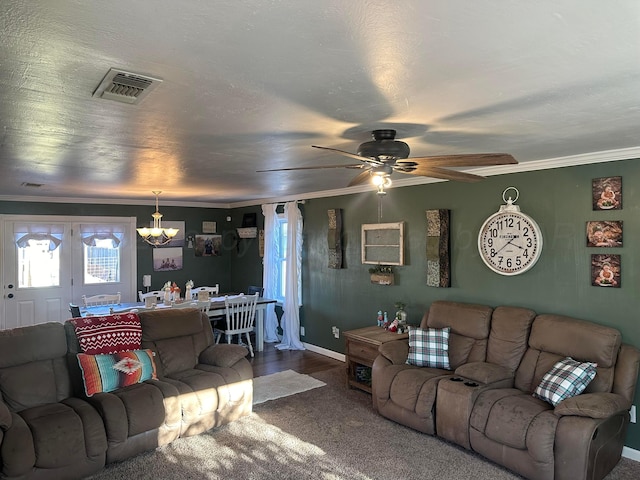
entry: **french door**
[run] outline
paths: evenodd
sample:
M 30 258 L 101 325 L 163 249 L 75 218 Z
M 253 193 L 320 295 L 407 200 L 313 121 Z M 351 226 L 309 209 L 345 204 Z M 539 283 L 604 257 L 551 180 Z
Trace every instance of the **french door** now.
M 0 234 L 2 241 L 2 280 L 4 291 L 1 308 L 0 328 L 4 329 L 46 322 L 63 322 L 70 317 L 69 303 L 80 303 L 83 295 L 120 292 L 123 302 L 135 301 L 136 271 L 135 217 L 77 217 L 1 215 Z

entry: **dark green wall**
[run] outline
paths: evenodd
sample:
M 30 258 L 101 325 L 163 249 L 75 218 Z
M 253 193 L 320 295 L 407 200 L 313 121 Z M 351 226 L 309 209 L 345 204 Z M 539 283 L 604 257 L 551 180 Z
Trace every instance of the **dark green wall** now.
M 450 300 L 497 305 L 525 306 L 536 311 L 568 315 L 615 327 L 621 331 L 625 342 L 640 347 L 640 328 L 638 324 L 640 281 L 640 221 L 640 162 L 632 160 L 491 177 L 478 184 L 442 183 L 392 189 L 382 200 L 382 222 L 405 221 L 406 266 L 395 268 L 395 286 L 371 285 L 367 266 L 360 263 L 360 229 L 362 223 L 377 223 L 378 201 L 375 193 L 309 200 L 304 206 L 305 258 L 303 273 L 303 322 L 306 332 L 305 341 L 332 350 L 344 352 L 344 340 L 332 337 L 331 326 L 338 326 L 342 331 L 375 324 L 377 311 L 381 309 L 393 314 L 395 301 L 406 302 L 409 322 L 418 323 L 423 313 L 434 300 Z M 482 263 L 477 250 L 477 235 L 484 220 L 502 205 L 502 192 L 511 185 L 520 190 L 519 204 L 523 212 L 533 217 L 541 227 L 544 237 L 543 253 L 537 264 L 529 271 L 519 276 L 507 277 L 492 272 Z M 435 288 L 426 286 L 426 214 L 427 209 L 449 209 L 451 213 L 451 288 Z M 593 287 L 590 280 L 590 254 L 612 253 L 621 255 L 622 274 L 621 289 Z M 592 178 L 623 176 L 623 209 L 615 211 L 593 211 L 591 201 Z M 624 221 L 623 248 L 586 248 L 586 221 L 611 219 Z M 337 270 L 327 268 L 327 209 L 340 208 L 343 213 L 345 269 Z M 640 426 L 630 425 L 627 445 L 640 450 Z M 636 392 L 635 404 L 640 406 L 640 395 Z
M 640 347 L 640 329 L 636 318 L 640 305 L 640 249 L 636 246 L 640 238 L 640 162 L 630 160 L 493 177 L 477 184 L 465 184 L 450 182 L 391 189 L 382 202 L 382 222 L 404 221 L 406 265 L 395 269 L 396 284 L 392 286 L 371 285 L 367 266 L 360 263 L 360 224 L 378 222 L 378 198 L 374 192 L 311 200 L 301 206 L 304 218 L 303 303 L 301 322 L 306 331 L 305 342 L 338 352 L 344 352 L 344 340 L 332 337 L 331 326 L 337 326 L 342 331 L 374 324 L 379 308 L 393 314 L 395 301 L 406 303 L 410 322 L 417 323 L 432 301 L 442 299 L 498 305 L 526 306 L 537 311 L 569 315 L 618 328 L 626 342 Z M 152 274 L 154 289 L 170 278 L 182 286 L 190 277 L 197 284 L 220 283 L 222 291 L 243 291 L 249 285 L 262 285 L 262 261 L 258 249 L 258 239 L 236 239 L 234 229 L 242 225 L 243 213 L 257 213 L 258 228 L 263 226 L 261 207 L 255 206 L 230 210 L 201 208 L 160 207 L 165 220 L 185 220 L 187 235 L 201 233 L 201 221 L 216 221 L 223 238 L 222 256 L 196 258 L 185 248 L 183 271 Z M 544 235 L 543 255 L 533 269 L 519 276 L 507 277 L 493 273 L 482 263 L 477 252 L 477 234 L 485 219 L 498 210 L 503 190 L 510 185 L 520 189 L 519 206 L 539 223 Z M 451 288 L 426 287 L 426 215 L 428 209 L 451 209 Z M 153 206 L 99 205 L 0 202 L 0 213 L 137 216 L 139 226 L 151 220 Z M 605 252 L 620 254 L 622 261 L 622 283 L 620 289 L 592 287 L 590 283 L 590 254 Z M 591 182 L 594 177 L 623 176 L 623 209 L 616 211 L 591 211 Z M 624 247 L 614 249 L 586 248 L 586 221 L 607 219 L 624 221 Z M 327 209 L 341 208 L 343 212 L 344 269 L 328 269 L 327 238 L 328 222 Z M 151 271 L 151 247 L 138 241 L 138 289 L 143 275 Z M 640 450 L 640 426 L 630 425 L 626 444 Z M 635 404 L 639 406 L 640 395 L 636 392 Z
M 152 259 L 153 248 L 141 240 L 137 238 L 137 290 L 142 290 L 142 275 L 152 274 L 152 290 L 160 289 L 166 281 L 174 281 L 182 290 L 187 280 L 192 279 L 195 286 L 219 283 L 222 291 L 228 291 L 232 288 L 231 281 L 231 264 L 234 238 L 233 231 L 226 220 L 229 210 L 223 209 L 160 206 L 164 221 L 185 221 L 185 236 L 202 234 L 202 221 L 217 221 L 217 232 L 223 236 L 222 256 L 195 257 L 194 250 L 185 247 L 183 251 L 184 270 L 168 272 L 153 272 Z M 0 213 L 5 214 L 99 216 L 110 216 L 137 217 L 136 226 L 149 225 L 155 207 L 148 205 L 141 206 L 131 205 L 102 205 L 50 203 L 20 202 L 0 201 Z

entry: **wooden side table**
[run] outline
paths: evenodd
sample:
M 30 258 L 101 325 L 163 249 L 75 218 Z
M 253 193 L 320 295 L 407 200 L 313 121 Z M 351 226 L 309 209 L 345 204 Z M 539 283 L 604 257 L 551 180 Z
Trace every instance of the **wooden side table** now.
M 377 355 L 379 346 L 386 342 L 408 338 L 408 333 L 399 334 L 394 332 L 389 332 L 381 327 L 375 326 L 368 327 L 342 332 L 345 338 L 346 346 L 345 352 L 347 373 L 347 387 L 355 387 L 370 393 L 372 392 L 371 386 L 370 382 L 358 377 L 357 371 L 364 367 L 370 370 Z

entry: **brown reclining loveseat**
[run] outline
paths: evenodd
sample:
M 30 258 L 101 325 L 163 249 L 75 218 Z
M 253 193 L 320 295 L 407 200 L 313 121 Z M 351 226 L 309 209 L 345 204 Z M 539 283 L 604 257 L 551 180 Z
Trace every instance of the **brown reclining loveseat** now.
M 601 479 L 615 466 L 621 456 L 640 364 L 640 350 L 622 343 L 620 333 L 615 329 L 576 319 L 554 315 L 536 315 L 531 310 L 515 307 L 492 307 L 451 302 L 434 302 L 422 321 L 421 328 L 450 328 L 449 355 L 452 364 L 448 370 L 406 364 L 409 348 L 407 339 L 383 344 L 373 366 L 373 406 L 383 416 L 426 433 L 434 434 L 472 450 L 530 479 Z M 582 394 L 560 401 L 556 406 L 532 395 L 544 376 L 559 361 L 567 357 L 597 364 L 596 375 Z M 484 345 L 483 358 L 478 358 L 478 350 Z M 489 331 L 485 340 L 480 334 Z

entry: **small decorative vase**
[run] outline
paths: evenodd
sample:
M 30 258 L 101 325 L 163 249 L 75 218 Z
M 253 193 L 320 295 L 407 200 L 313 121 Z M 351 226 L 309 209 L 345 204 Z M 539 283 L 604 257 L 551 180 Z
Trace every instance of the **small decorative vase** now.
M 396 313 L 396 319 L 398 320 L 398 324 L 403 326 L 404 327 L 407 323 L 407 313 L 403 310 L 405 309 L 400 308 Z
M 191 301 L 192 299 L 191 287 L 187 286 L 185 289 L 185 293 L 184 297 L 185 301 Z
M 172 293 L 170 288 L 166 288 L 164 291 L 164 303 L 165 305 L 169 305 L 171 302 Z

